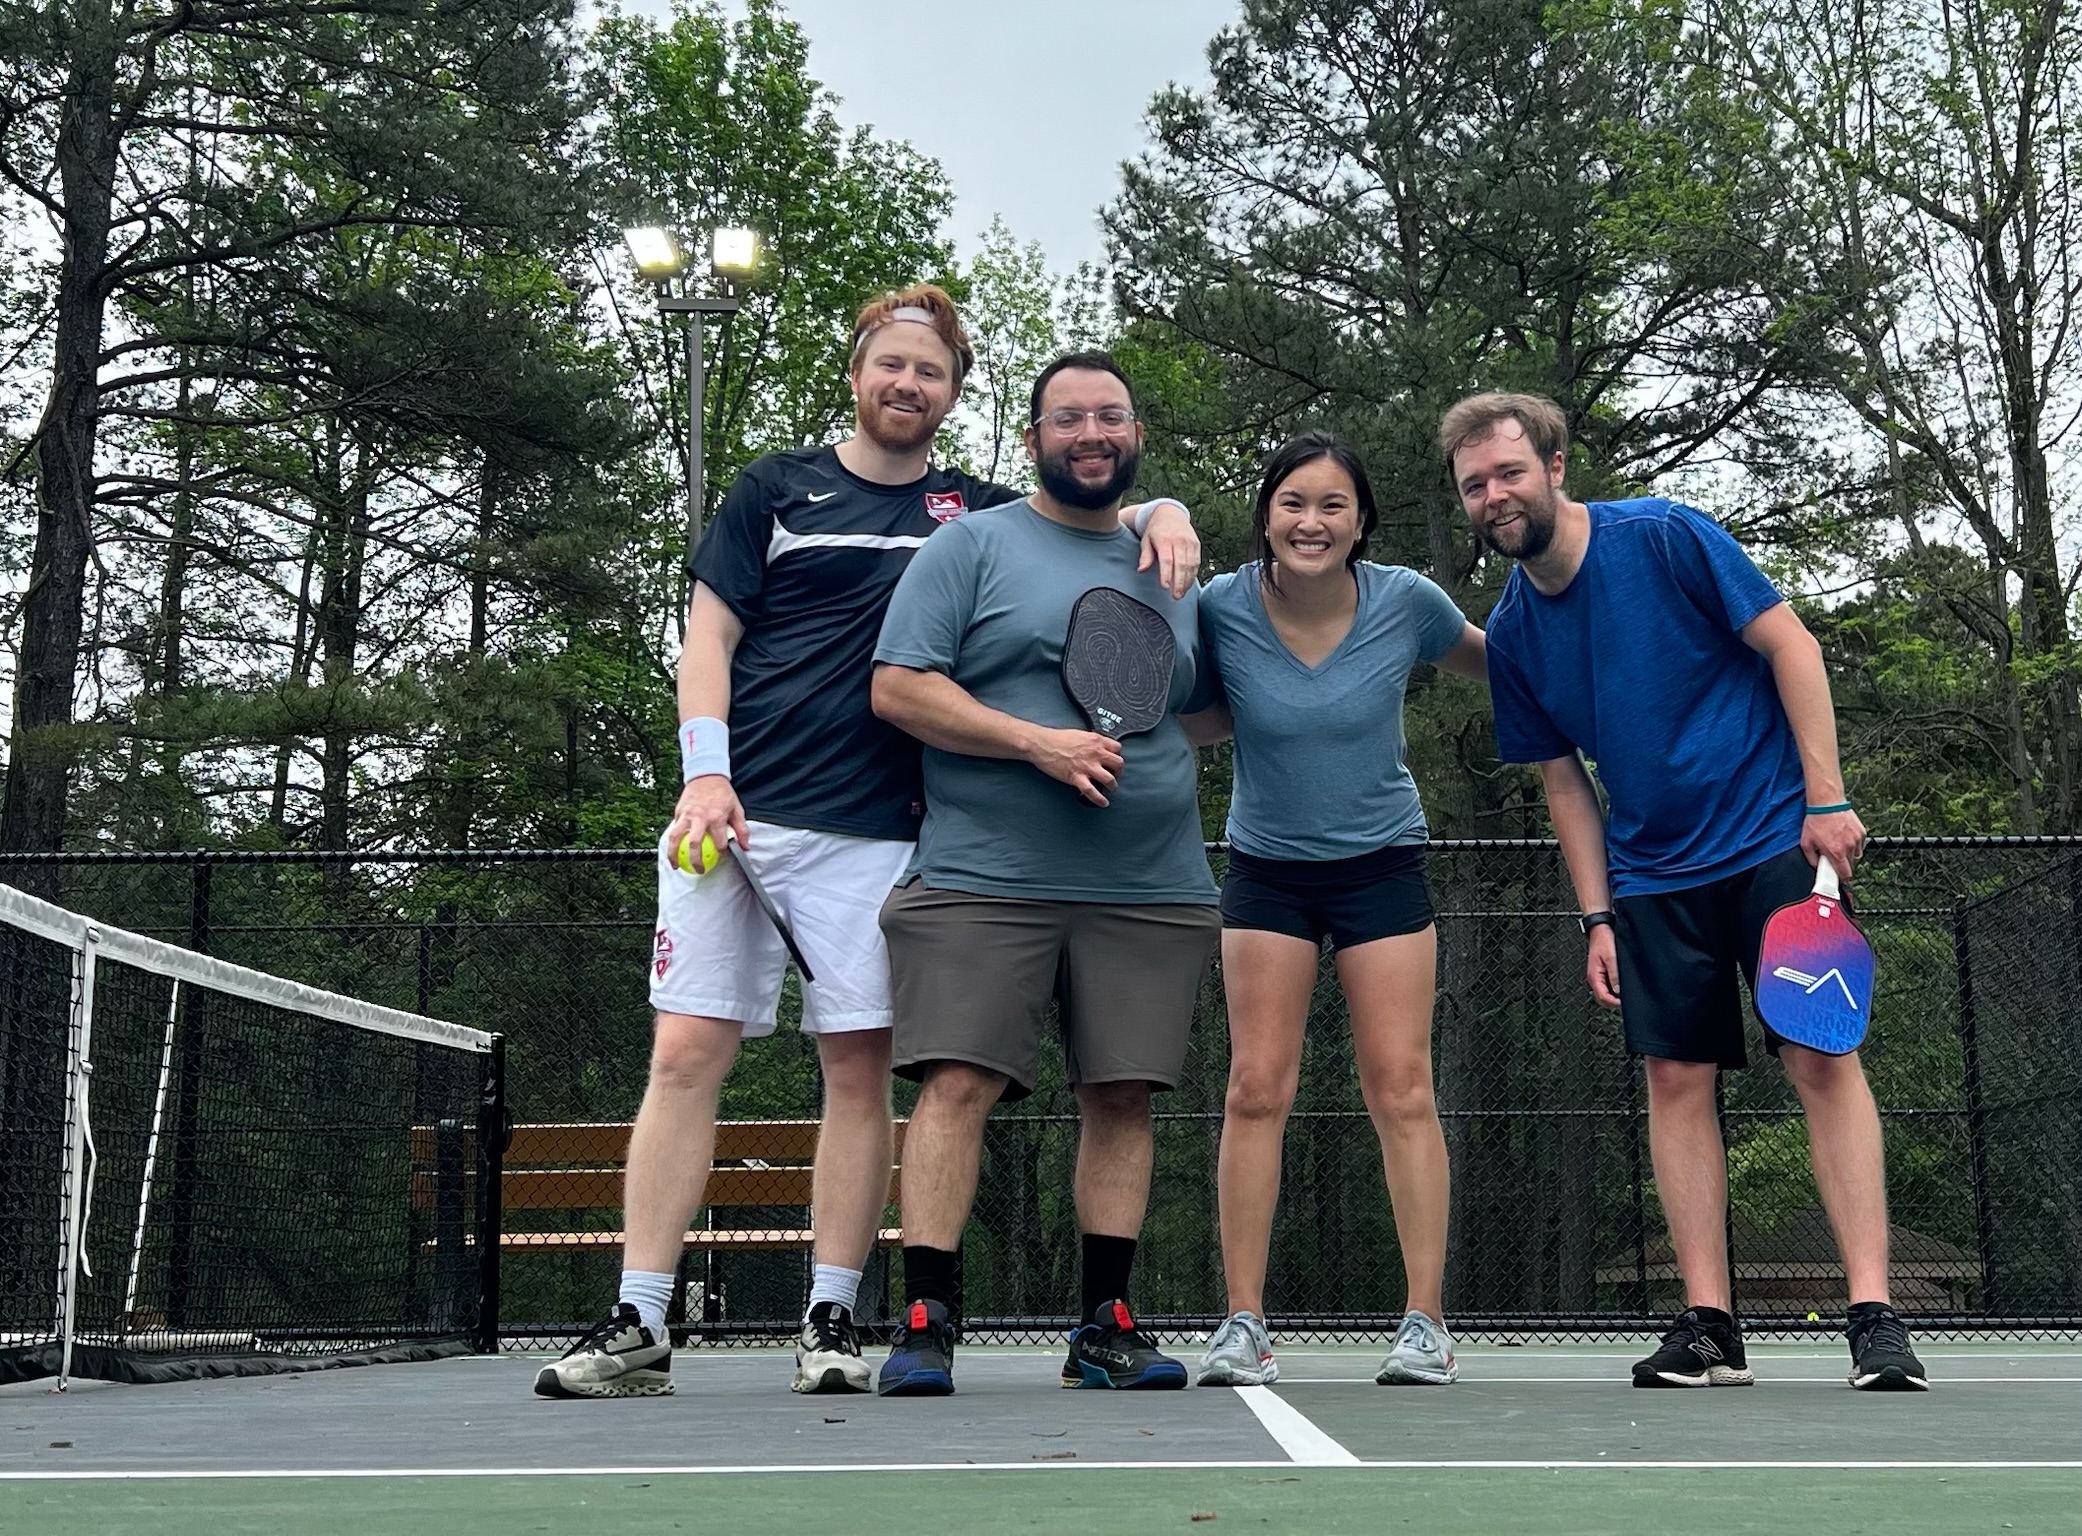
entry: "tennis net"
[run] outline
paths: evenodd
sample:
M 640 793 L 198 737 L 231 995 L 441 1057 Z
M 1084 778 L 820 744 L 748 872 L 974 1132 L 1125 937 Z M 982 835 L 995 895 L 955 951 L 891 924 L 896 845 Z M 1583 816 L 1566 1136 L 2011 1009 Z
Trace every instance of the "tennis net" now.
M 305 986 L 99 923 L 8 887 L 0 887 L 0 1381 L 79 1376 L 131 1381 L 171 1380 L 453 1355 L 487 1342 L 498 1255 L 497 1167 L 504 1122 L 501 1037 Z

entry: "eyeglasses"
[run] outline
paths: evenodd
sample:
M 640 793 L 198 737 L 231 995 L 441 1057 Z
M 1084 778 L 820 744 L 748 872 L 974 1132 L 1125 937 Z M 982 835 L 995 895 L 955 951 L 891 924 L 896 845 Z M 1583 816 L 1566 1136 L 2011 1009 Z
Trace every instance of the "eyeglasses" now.
M 1094 420 L 1103 433 L 1114 434 L 1125 432 L 1136 420 L 1133 411 L 1127 408 L 1115 406 L 1095 410 L 1059 409 L 1048 412 L 1036 418 L 1036 425 L 1046 427 L 1059 435 L 1069 435 L 1081 429 L 1087 418 Z

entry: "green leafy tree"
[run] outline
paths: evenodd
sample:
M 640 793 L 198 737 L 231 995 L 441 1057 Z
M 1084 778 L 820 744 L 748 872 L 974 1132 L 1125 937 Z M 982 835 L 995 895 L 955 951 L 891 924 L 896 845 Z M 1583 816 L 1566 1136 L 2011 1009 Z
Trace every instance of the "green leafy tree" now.
M 578 105 L 564 77 L 568 0 L 431 0 L 411 6 L 361 0 L 323 7 L 263 7 L 203 0 L 178 6 L 116 7 L 107 0 L 68 0 L 52 5 L 0 4 L 0 177 L 55 230 L 47 401 L 31 442 L 39 518 L 22 623 L 0 849 L 56 848 L 62 835 L 77 733 L 70 732 L 105 475 L 102 434 L 112 403 L 139 398 L 167 381 L 158 354 L 166 338 L 109 333 L 110 305 L 171 273 L 307 261 L 314 244 L 353 230 L 445 229 L 484 248 L 530 222 L 569 185 L 557 154 L 576 129 Z M 295 180 L 239 174 L 267 144 L 288 144 L 332 173 Z M 231 174 L 198 176 L 197 165 L 233 168 Z
M 2082 21 L 2068 5 L 2005 0 L 1959 8 L 1926 0 L 1877 0 L 1848 9 L 1800 0 L 1745 0 L 1706 7 L 1688 51 L 1728 91 L 1761 103 L 1776 127 L 1791 237 L 1802 243 L 1819 288 L 1784 296 L 1789 307 L 1826 294 L 1829 375 L 1847 458 L 1862 458 L 1876 509 L 1893 523 L 1911 559 L 1895 568 L 1948 610 L 1953 627 L 1992 655 L 2008 793 L 2017 831 L 2070 831 L 2082 824 L 2082 675 L 2075 642 L 2075 591 L 2082 576 L 2058 492 L 2058 465 L 2082 400 L 2082 279 L 2072 255 L 2082 231 L 2082 162 L 2068 124 L 2082 98 Z M 1956 527 L 1972 538 L 1982 569 L 1970 583 L 1943 545 Z

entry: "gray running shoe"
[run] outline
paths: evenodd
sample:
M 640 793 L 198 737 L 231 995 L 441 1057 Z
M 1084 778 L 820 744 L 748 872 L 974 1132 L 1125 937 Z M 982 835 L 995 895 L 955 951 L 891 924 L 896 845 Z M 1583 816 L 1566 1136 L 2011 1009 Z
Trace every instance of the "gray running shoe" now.
M 792 1390 L 797 1393 L 869 1392 L 873 1385 L 870 1371 L 861 1354 L 857 1334 L 849 1309 L 827 1301 L 808 1310 L 796 1344 L 796 1362 Z
M 1450 1335 L 1444 1327 L 1419 1311 L 1406 1312 L 1392 1347 L 1375 1379 L 1378 1384 L 1446 1385 L 1457 1380 L 1457 1369 Z
M 1216 1331 L 1200 1361 L 1197 1380 L 1200 1386 L 1232 1386 L 1265 1385 L 1277 1381 L 1278 1371 L 1264 1320 L 1251 1311 L 1240 1311 L 1230 1316 Z
M 539 1371 L 533 1388 L 537 1395 L 552 1398 L 602 1398 L 673 1394 L 674 1386 L 670 1375 L 671 1349 L 669 1340 L 659 1341 L 642 1324 L 635 1306 L 623 1301 L 558 1360 Z

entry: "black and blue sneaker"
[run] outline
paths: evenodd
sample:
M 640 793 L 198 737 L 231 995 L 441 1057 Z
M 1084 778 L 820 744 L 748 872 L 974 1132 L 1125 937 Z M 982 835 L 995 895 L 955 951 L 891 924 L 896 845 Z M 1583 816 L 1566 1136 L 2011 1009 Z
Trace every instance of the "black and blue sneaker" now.
M 1150 1339 L 1140 1332 L 1125 1303 L 1115 1300 L 1098 1305 L 1089 1321 L 1072 1332 L 1060 1382 L 1066 1388 L 1101 1388 L 1143 1390 L 1183 1389 L 1188 1383 L 1185 1365 L 1161 1353 Z
M 952 1368 L 954 1332 L 947 1307 L 936 1301 L 913 1301 L 906 1310 L 904 1329 L 893 1342 L 891 1352 L 880 1371 L 877 1386 L 878 1395 L 949 1395 L 953 1393 Z

